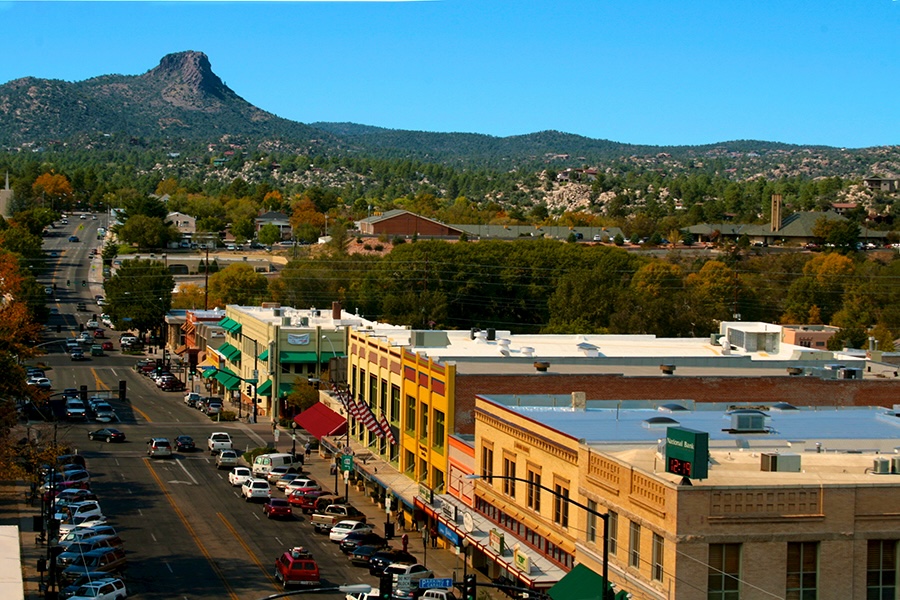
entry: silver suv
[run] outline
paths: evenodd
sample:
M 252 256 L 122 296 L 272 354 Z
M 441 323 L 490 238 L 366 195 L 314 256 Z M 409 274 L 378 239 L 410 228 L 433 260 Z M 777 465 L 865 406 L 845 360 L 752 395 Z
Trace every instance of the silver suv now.
M 169 457 L 172 453 L 172 448 L 167 438 L 153 438 L 148 441 L 147 452 L 148 456 L 153 457 Z

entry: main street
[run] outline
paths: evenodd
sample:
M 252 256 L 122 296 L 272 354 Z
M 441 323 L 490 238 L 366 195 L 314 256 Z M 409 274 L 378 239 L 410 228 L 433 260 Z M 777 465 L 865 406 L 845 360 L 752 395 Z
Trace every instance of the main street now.
M 105 356 L 74 363 L 63 350 L 63 343 L 46 345 L 47 354 L 41 358 L 55 391 L 85 385 L 90 393 L 108 394 L 121 422 L 111 424 L 126 433 L 127 441 L 118 445 L 88 441 L 88 432 L 104 426 L 96 423 L 59 424 L 57 439 L 85 456 L 102 509 L 124 540 L 128 558 L 127 583 L 130 598 L 259 598 L 280 591 L 272 578 L 274 559 L 290 546 L 305 545 L 318 561 L 324 586 L 376 582 L 365 569 L 352 567 L 337 547 L 324 536 L 316 534 L 302 514 L 284 523 L 265 519 L 260 503 L 245 503 L 227 482 L 227 470 L 217 470 L 211 456 L 203 450 L 209 432 L 220 430 L 229 432 L 240 450 L 263 446 L 272 439 L 266 424 L 218 423 L 183 403 L 183 392 L 161 392 L 152 381 L 131 368 L 140 356 L 120 354 L 117 332 L 106 331 L 116 347 Z M 101 247 L 95 231 L 104 221 L 69 216 L 69 225 L 46 240 L 46 250 L 58 253 L 41 284 L 56 288 L 53 301 L 60 314 L 51 315 L 46 337 L 62 341 L 78 334 L 80 324 L 103 311 L 94 300 L 101 267 L 99 258 L 89 261 L 89 249 Z M 173 439 L 179 435 L 191 435 L 199 446 L 195 453 L 176 453 L 171 459 L 150 459 L 146 452 L 146 441 L 153 436 Z M 127 400 L 118 401 L 119 381 L 126 381 Z M 343 598 L 341 593 L 321 593 L 318 597 Z M 77 302 L 86 302 L 89 311 L 76 311 Z M 78 235 L 80 242 L 68 242 L 69 235 Z

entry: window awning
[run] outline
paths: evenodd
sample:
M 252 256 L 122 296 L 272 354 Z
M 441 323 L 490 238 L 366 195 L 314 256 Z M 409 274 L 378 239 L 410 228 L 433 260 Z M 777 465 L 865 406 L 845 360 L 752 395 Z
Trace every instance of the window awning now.
M 181 355 L 187 350 L 187 346 L 185 345 L 180 345 L 175 349 L 174 353 L 180 356 Z
M 209 379 L 215 376 L 219 372 L 211 365 L 209 365 L 208 368 L 204 369 L 201 376 L 205 379 Z
M 267 347 L 263 352 L 258 355 L 258 359 L 263 361 L 267 360 L 269 355 L 269 351 Z
M 228 317 L 225 317 L 216 324 L 221 327 L 233 335 L 240 333 L 242 325 L 236 321 Z
M 219 353 L 226 357 L 229 361 L 233 362 L 237 362 L 240 358 L 241 354 L 240 350 L 229 343 L 228 341 L 215 350 Z
M 268 380 L 258 386 L 256 390 L 257 395 L 267 396 L 271 396 L 271 389 L 273 384 L 272 380 Z
M 594 600 L 602 595 L 604 584 L 603 577 L 583 564 L 578 564 L 552 587 L 548 591 L 549 596 L 554 600 Z
M 315 352 L 295 352 L 287 351 L 285 352 L 281 352 L 279 356 L 279 364 L 285 364 L 315 363 L 317 356 Z
M 241 380 L 235 375 L 222 371 L 217 371 L 215 377 L 225 388 L 229 390 L 238 389 L 240 386 Z
M 316 438 L 320 439 L 325 436 L 339 435 L 345 432 L 347 423 L 346 419 L 342 416 L 321 403 L 316 403 L 311 407 L 295 417 L 294 420 L 297 424 Z

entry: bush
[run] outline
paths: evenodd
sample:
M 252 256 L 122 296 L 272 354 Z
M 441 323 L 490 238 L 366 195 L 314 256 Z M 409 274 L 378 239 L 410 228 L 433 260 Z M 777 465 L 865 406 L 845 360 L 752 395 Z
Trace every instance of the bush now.
M 376 244 L 374 248 L 376 250 L 374 251 L 380 252 L 384 250 L 384 246 L 381 244 Z
M 372 249 L 371 245 L 367 243 L 363 245 L 363 249 L 367 251 L 371 251 Z
M 209 415 L 210 420 L 215 421 L 232 422 L 237 420 L 237 412 L 228 410 L 223 410 L 220 414 L 214 415 Z
M 405 243 L 405 239 L 403 237 L 399 236 L 395 236 L 392 241 L 391 243 L 395 246 L 401 245 L 401 244 Z

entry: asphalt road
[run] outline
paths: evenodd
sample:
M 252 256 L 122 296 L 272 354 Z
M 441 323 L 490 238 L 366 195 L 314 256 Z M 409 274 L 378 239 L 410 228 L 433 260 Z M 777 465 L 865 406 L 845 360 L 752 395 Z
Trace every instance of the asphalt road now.
M 60 424 L 57 430 L 58 441 L 72 446 L 85 456 L 102 509 L 125 541 L 128 560 L 126 581 L 130 598 L 214 598 L 255 599 L 282 591 L 272 578 L 274 561 L 287 548 L 296 545 L 307 546 L 318 561 L 324 586 L 358 583 L 378 584 L 366 570 L 351 566 L 336 545 L 314 531 L 303 514 L 290 521 L 267 520 L 260 504 L 244 502 L 228 483 L 226 470 L 217 470 L 211 456 L 202 449 L 209 432 L 221 430 L 229 432 L 240 450 L 266 445 L 260 427 L 237 423 L 217 423 L 183 403 L 183 392 L 160 392 L 152 381 L 131 369 L 140 356 L 122 356 L 118 350 L 117 332 L 109 332 L 116 348 L 106 356 L 73 363 L 57 342 L 46 345 L 47 354 L 36 361 L 45 364 L 55 392 L 85 384 L 91 393 L 106 392 L 121 421 L 112 425 L 126 433 L 127 442 L 114 444 L 88 441 L 88 432 L 106 426 L 98 423 Z M 101 268 L 98 260 L 88 261 L 89 248 L 101 246 L 96 237 L 97 226 L 105 225 L 104 218 L 80 220 L 77 215 L 69 215 L 69 224 L 45 239 L 45 249 L 59 253 L 41 284 L 56 287 L 53 305 L 60 311 L 49 318 L 47 337 L 55 342 L 77 335 L 80 324 L 101 311 L 92 298 L 103 291 L 94 286 L 82 286 L 80 282 L 101 279 L 89 271 Z M 146 453 L 146 442 L 151 436 L 173 439 L 179 435 L 192 435 L 201 450 L 167 459 L 150 459 Z M 118 402 L 117 393 L 119 381 L 127 381 L 127 401 Z M 75 311 L 79 300 L 88 303 L 88 313 Z M 343 598 L 344 594 L 322 592 L 316 597 Z M 79 243 L 67 242 L 71 234 L 80 236 Z

